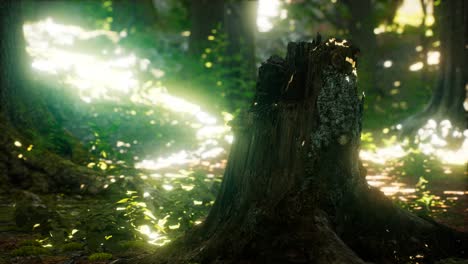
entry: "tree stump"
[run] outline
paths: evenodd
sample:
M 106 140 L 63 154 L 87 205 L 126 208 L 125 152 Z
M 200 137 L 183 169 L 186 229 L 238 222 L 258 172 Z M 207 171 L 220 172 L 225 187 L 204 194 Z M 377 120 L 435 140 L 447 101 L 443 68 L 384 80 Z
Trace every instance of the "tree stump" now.
M 175 242 L 163 253 L 146 259 L 147 263 L 349 263 L 408 263 L 413 257 L 429 263 L 435 259 L 449 255 L 467 254 L 461 249 L 467 237 L 430 221 L 422 219 L 398 208 L 380 192 L 370 188 L 365 180 L 365 171 L 359 160 L 360 137 L 363 97 L 358 94 L 355 70 L 357 49 L 344 40 L 330 39 L 323 43 L 319 37 L 311 43 L 289 43 L 286 59 L 272 57 L 260 66 L 254 102 L 249 110 L 234 121 L 233 126 L 235 137 L 219 194 L 213 207 L 204 223 L 183 238 Z

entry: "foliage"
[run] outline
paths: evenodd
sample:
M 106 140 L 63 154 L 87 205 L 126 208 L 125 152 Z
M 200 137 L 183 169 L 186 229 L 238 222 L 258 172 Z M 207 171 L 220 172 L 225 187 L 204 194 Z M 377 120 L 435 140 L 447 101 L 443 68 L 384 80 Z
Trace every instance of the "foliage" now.
M 452 258 L 448 258 L 450 259 L 444 259 L 436 262 L 436 264 L 468 264 L 468 260 L 464 259 Z
M 42 244 L 36 240 L 31 239 L 29 240 L 24 240 L 19 243 L 18 244 L 19 247 L 29 246 L 42 247 Z
M 91 261 L 101 261 L 108 260 L 112 258 L 112 254 L 108 253 L 94 253 L 87 258 Z
M 150 252 L 154 251 L 155 247 L 150 245 L 147 241 L 141 240 L 136 240 L 132 241 L 122 241 L 120 244 L 121 248 L 126 251 L 145 252 Z
M 50 251 L 46 248 L 35 246 L 29 245 L 31 246 L 23 246 L 19 248 L 12 251 L 11 254 L 11 255 L 16 256 L 25 256 L 36 255 L 34 256 L 41 255 L 45 255 L 50 254 Z
M 125 205 L 126 210 L 118 211 L 117 212 L 115 204 L 105 204 L 98 206 L 92 210 L 88 209 L 82 214 L 78 223 L 75 227 L 78 231 L 73 237 L 76 241 L 85 240 L 88 250 L 97 250 L 106 249 L 115 250 L 119 248 L 119 241 L 133 239 L 138 236 L 135 227 L 140 224 L 146 222 L 145 215 L 145 208 L 142 203 L 138 202 L 136 196 L 122 199 L 117 203 Z
M 78 251 L 83 249 L 84 245 L 82 243 L 74 242 L 68 242 L 70 243 L 66 243 L 61 246 L 61 250 L 65 252 L 74 251 Z

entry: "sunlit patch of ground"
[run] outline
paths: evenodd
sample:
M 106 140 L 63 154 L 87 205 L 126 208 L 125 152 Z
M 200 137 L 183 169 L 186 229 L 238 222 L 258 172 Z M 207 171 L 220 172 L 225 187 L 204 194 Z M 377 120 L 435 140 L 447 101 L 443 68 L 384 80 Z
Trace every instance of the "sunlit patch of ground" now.
M 119 204 L 111 205 L 116 208 L 135 209 L 146 212 L 148 223 L 134 226 L 135 230 L 146 236 L 148 240 L 160 245 L 181 233 L 193 225 L 200 224 L 213 202 L 225 167 L 230 144 L 235 141 L 226 122 L 233 118 L 229 113 L 212 114 L 186 98 L 175 97 L 159 80 L 165 73 L 161 70 L 153 67 L 149 59 L 139 58 L 119 47 L 118 42 L 122 36 L 112 31 L 89 31 L 76 27 L 64 26 L 49 19 L 35 24 L 25 25 L 25 32 L 29 45 L 28 50 L 33 58 L 32 67 L 42 73 L 57 77 L 80 96 L 90 110 L 93 126 L 88 125 L 95 133 L 90 136 L 83 133 L 82 138 L 92 138 L 91 151 L 101 158 L 89 161 L 88 167 L 107 172 L 107 184 L 103 187 L 110 190 L 115 186 L 128 186 L 129 191 L 134 191 L 132 181 L 142 182 L 143 193 L 129 195 L 123 204 L 131 203 L 128 208 Z M 396 201 L 412 210 L 431 214 L 462 229 L 467 227 L 454 221 L 467 216 L 466 174 L 463 163 L 468 159 L 468 132 L 458 130 L 445 121 L 438 124 L 433 121 L 420 130 L 419 137 L 413 149 L 396 141 L 396 137 L 380 134 L 383 142 L 375 142 L 370 133 L 363 133 L 363 148 L 361 156 L 368 171 L 367 179 L 369 184 L 378 188 Z M 463 142 L 457 150 L 451 150 L 446 138 L 450 136 Z M 103 46 L 88 44 L 103 38 L 107 40 Z M 130 134 L 141 135 L 147 131 L 145 138 L 133 138 Z M 151 79 L 144 79 L 142 72 L 150 73 Z M 161 133 L 160 137 L 151 137 L 152 132 Z M 136 131 L 127 130 L 134 126 L 138 127 Z M 445 217 L 451 213 L 456 213 L 455 217 Z M 174 137 L 176 131 L 183 131 Z M 123 134 L 126 138 L 117 138 Z
M 369 185 L 379 188 L 384 194 L 390 197 L 402 206 L 421 214 L 433 216 L 437 220 L 450 225 L 458 229 L 467 231 L 468 227 L 465 220 L 468 216 L 468 177 L 466 168 L 468 159 L 468 142 L 465 130 L 463 135 L 459 130 L 452 128 L 448 121 L 443 121 L 439 124 L 430 119 L 427 125 L 419 130 L 418 135 L 411 146 L 406 142 L 401 143 L 396 141 L 396 137 L 388 129 L 384 129 L 383 133 L 376 133 L 382 142 L 373 139 L 372 133 L 363 133 L 363 149 L 361 153 L 361 158 L 368 171 L 367 180 Z

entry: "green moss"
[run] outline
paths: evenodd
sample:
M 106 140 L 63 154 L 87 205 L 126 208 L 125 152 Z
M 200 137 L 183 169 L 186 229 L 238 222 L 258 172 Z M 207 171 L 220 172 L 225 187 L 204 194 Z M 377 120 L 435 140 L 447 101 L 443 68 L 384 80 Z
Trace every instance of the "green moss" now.
M 29 246 L 42 247 L 41 243 L 37 242 L 39 241 L 33 240 L 25 240 L 21 241 L 18 245 L 20 247 Z
M 40 255 L 47 255 L 50 253 L 48 249 L 42 247 L 34 246 L 23 246 L 19 248 L 12 251 L 11 254 L 11 255 L 16 256 L 21 256 Z
M 455 259 L 451 258 L 449 259 L 444 259 L 437 262 L 435 263 L 438 264 L 468 264 L 468 260 L 459 259 Z
M 71 243 L 67 243 L 62 246 L 62 251 L 66 251 L 64 252 L 71 251 L 78 251 L 82 249 L 83 248 L 83 244 L 76 242 L 69 242 Z
M 134 241 L 124 241 L 120 243 L 120 246 L 125 250 L 146 251 L 151 250 L 151 246 L 146 242 L 142 240 L 138 240 Z
M 108 253 L 94 253 L 87 258 L 91 261 L 99 261 L 108 260 L 112 258 L 112 254 Z

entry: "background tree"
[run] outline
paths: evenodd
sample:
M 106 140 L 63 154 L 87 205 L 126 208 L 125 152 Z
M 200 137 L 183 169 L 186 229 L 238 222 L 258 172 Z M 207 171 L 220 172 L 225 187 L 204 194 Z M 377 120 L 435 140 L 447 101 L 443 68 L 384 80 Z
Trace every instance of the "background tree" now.
M 190 28 L 189 47 L 189 52 L 195 56 L 199 57 L 210 44 L 207 36 L 213 35 L 213 30 L 219 29 L 223 21 L 224 15 L 224 0 L 217 0 L 213 1 L 203 0 L 198 0 L 194 1 L 191 1 L 189 5 L 191 26 Z
M 307 25 L 305 32 L 310 32 L 313 36 L 316 32 L 309 31 L 320 31 L 316 24 L 327 24 L 332 27 L 327 28 L 327 32 L 332 32 L 337 36 L 345 37 L 361 49 L 366 51 L 361 54 L 360 65 L 358 71 L 360 82 L 360 87 L 368 93 L 375 93 L 381 96 L 386 95 L 381 83 L 377 82 L 376 77 L 381 50 L 377 41 L 377 37 L 374 33 L 374 29 L 383 23 L 387 24 L 391 24 L 398 8 L 403 1 L 402 0 L 394 1 L 382 0 L 374 1 L 368 0 L 350 1 L 346 0 L 330 1 L 324 1 L 317 0 L 313 1 L 294 1 L 287 6 L 291 13 L 291 17 L 300 18 L 301 23 Z M 299 34 L 304 34 L 304 32 L 299 32 Z
M 2 41 L 0 45 L 0 66 L 2 70 L 0 74 L 0 118 L 1 134 L 0 145 L 2 149 L 0 157 L 0 166 L 2 173 L 2 184 L 16 184 L 23 188 L 30 188 L 42 192 L 55 190 L 70 191 L 79 191 L 81 183 L 93 188 L 96 183 L 92 172 L 56 155 L 58 154 L 78 162 L 83 161 L 83 156 L 86 155 L 79 141 L 61 128 L 57 118 L 48 106 L 44 96 L 46 87 L 41 86 L 31 78 L 31 66 L 29 58 L 26 52 L 26 44 L 23 32 L 23 24 L 25 20 L 23 9 L 23 1 L 2 1 L 0 5 L 0 17 Z M 50 142 L 49 138 L 54 138 L 54 142 Z
M 191 28 L 189 42 L 189 53 L 194 56 L 195 61 L 201 57 L 207 57 L 209 53 L 215 52 L 215 65 L 219 70 L 217 73 L 222 81 L 223 90 L 222 94 L 226 97 L 230 111 L 234 111 L 244 104 L 253 95 L 251 88 L 255 79 L 256 71 L 255 42 L 257 3 L 254 1 L 226 1 L 222 0 L 210 1 L 199 0 L 190 2 Z M 211 69 L 213 62 L 208 60 L 206 65 Z
M 379 48 L 377 42 L 377 38 L 373 30 L 378 27 L 380 23 L 384 22 L 391 23 L 398 7 L 403 2 L 402 0 L 394 1 L 383 1 L 361 0 L 357 1 L 343 0 L 343 4 L 349 13 L 345 16 L 348 19 L 338 19 L 341 23 L 345 22 L 346 27 L 343 27 L 348 30 L 350 39 L 361 49 L 367 51 L 362 53 L 361 64 L 358 69 L 360 77 L 360 82 L 364 85 L 363 89 L 370 91 L 375 91 L 381 95 L 385 95 L 382 85 L 376 80 L 376 71 L 379 55 Z
M 246 101 L 252 98 L 254 84 L 256 77 L 256 64 L 255 39 L 256 31 L 257 5 L 256 1 L 231 1 L 226 3 L 224 13 L 224 24 L 226 35 L 227 47 L 225 56 L 227 60 L 224 66 L 231 70 L 227 72 L 227 77 L 230 81 L 226 96 L 231 103 L 231 111 L 235 110 L 240 105 L 246 106 Z
M 112 12 L 112 30 L 113 30 L 118 32 L 125 29 L 128 31 L 135 31 L 146 32 L 144 29 L 154 27 L 156 23 L 157 19 L 157 11 L 151 0 L 146 0 L 140 1 L 136 4 L 130 1 L 124 0 L 114 0 L 108 2 L 111 2 Z
M 439 33 L 441 58 L 439 66 L 439 73 L 438 80 L 433 89 L 433 93 L 430 101 L 426 108 L 421 112 L 407 119 L 404 123 L 404 134 L 411 134 L 424 125 L 428 119 L 432 119 L 441 120 L 448 119 L 456 126 L 463 129 L 467 128 L 467 110 L 465 106 L 467 95 L 468 73 L 467 63 L 468 61 L 468 52 L 466 46 L 468 42 L 468 5 L 466 1 L 458 0 L 452 1 L 441 1 L 435 7 L 436 20 L 438 25 L 437 28 Z

